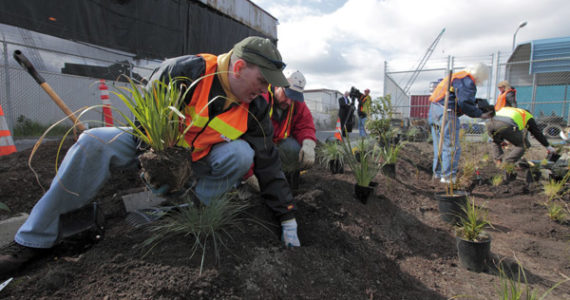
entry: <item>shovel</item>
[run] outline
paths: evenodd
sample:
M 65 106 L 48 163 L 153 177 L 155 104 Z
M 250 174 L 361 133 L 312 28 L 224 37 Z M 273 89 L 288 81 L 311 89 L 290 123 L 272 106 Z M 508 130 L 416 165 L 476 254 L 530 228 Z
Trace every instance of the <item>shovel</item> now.
M 148 208 L 138 209 L 129 213 L 125 219 L 128 224 L 136 228 L 149 224 L 161 218 L 171 211 L 180 208 L 189 207 L 188 203 L 173 206 L 151 207 Z

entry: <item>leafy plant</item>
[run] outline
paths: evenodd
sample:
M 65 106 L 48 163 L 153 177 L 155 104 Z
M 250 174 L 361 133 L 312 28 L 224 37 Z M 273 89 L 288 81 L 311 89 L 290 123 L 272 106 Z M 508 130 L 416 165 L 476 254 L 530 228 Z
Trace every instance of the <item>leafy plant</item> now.
M 508 174 L 513 174 L 515 171 L 515 164 L 511 163 L 506 163 L 506 162 L 502 164 L 501 167 L 505 172 L 508 176 Z
M 190 260 L 201 249 L 201 253 L 200 274 L 202 274 L 208 243 L 212 244 L 215 261 L 219 261 L 219 257 L 220 246 L 226 247 L 224 238 L 231 238 L 230 233 L 225 229 L 229 227 L 237 227 L 244 220 L 239 217 L 250 205 L 232 200 L 226 196 L 210 202 L 210 205 L 197 207 L 193 206 L 193 202 L 189 201 L 188 207 L 184 207 L 167 215 L 164 219 L 156 223 L 150 223 L 149 230 L 153 234 L 140 245 L 149 248 L 144 255 L 148 255 L 159 243 L 176 238 L 184 238 L 190 236 L 194 237 L 194 242 L 190 250 Z
M 190 124 L 185 124 L 186 117 L 180 110 L 186 94 L 199 80 L 195 80 L 187 89 L 183 87 L 185 83 L 191 81 L 187 78 L 183 77 L 172 78 L 167 84 L 162 81 L 155 81 L 151 83 L 151 87 L 148 89 L 138 85 L 129 78 L 129 87 L 119 87 L 118 92 L 113 92 L 127 107 L 135 118 L 125 118 L 127 125 L 133 129 L 128 132 L 136 137 L 156 151 L 161 151 L 167 148 L 175 146 L 181 143 L 187 130 L 190 128 Z
M 370 142 L 363 138 L 361 138 L 357 144 L 359 159 L 357 159 L 356 154 L 351 150 L 353 149 L 349 137 L 345 137 L 341 145 L 344 155 L 344 160 L 352 169 L 358 185 L 367 187 L 382 167 L 383 165 L 381 161 L 380 147 L 374 142 Z
M 504 300 L 540 300 L 544 299 L 556 288 L 560 285 L 570 280 L 570 278 L 566 278 L 566 279 L 558 282 L 539 296 L 536 290 L 532 290 L 530 289 L 524 269 L 521 264 L 517 260 L 518 270 L 516 278 L 511 278 L 515 276 L 509 276 L 500 262 L 498 267 L 499 273 L 500 283 L 497 289 L 499 299 Z
M 566 221 L 567 216 L 565 212 L 563 207 L 554 201 L 549 201 L 547 205 L 547 210 L 549 218 L 554 221 L 558 222 L 562 222 Z
M 490 222 L 488 221 L 486 212 L 476 205 L 474 199 L 470 199 L 469 203 L 466 204 L 462 209 L 465 215 L 461 217 L 457 231 L 458 235 L 462 237 L 467 240 L 473 241 L 477 241 L 483 238 L 482 235 L 483 230 L 488 226 L 492 226 Z
M 1 202 L 0 203 L 0 210 L 10 211 L 9 207 L 5 204 Z
M 318 154 L 320 164 L 326 167 L 330 161 L 338 161 L 340 165 L 344 165 L 344 153 L 341 144 L 337 142 L 328 142 L 323 144 L 319 147 L 317 152 Z
M 381 135 L 381 142 L 380 153 L 383 160 L 385 164 L 392 164 L 396 163 L 399 153 L 402 148 L 405 144 L 405 142 L 399 142 L 397 144 L 394 140 L 393 131 L 389 130 Z
M 504 180 L 502 175 L 500 174 L 498 174 L 496 175 L 491 178 L 491 182 L 493 186 L 499 186 L 503 181 Z

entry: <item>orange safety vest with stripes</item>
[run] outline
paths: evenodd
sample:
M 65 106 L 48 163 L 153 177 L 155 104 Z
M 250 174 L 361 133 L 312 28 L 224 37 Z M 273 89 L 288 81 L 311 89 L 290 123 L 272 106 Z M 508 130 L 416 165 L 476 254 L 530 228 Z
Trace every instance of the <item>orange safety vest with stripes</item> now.
M 506 103 L 506 97 L 509 92 L 513 92 L 515 95 L 516 97 L 516 91 L 515 89 L 511 89 L 505 91 L 498 96 L 495 106 L 495 111 L 499 111 L 501 108 L 505 107 Z
M 291 101 L 291 104 L 288 110 L 286 118 L 285 124 L 278 129 L 278 125 L 273 127 L 280 130 L 274 132 L 273 141 L 276 144 L 282 140 L 288 138 L 291 134 L 292 124 L 292 120 L 294 111 L 294 107 L 295 101 Z M 268 102 L 270 106 L 270 111 L 269 113 L 271 119 L 273 114 L 274 97 L 274 93 L 271 85 L 268 85 L 268 94 L 263 94 L 263 96 Z M 272 119 L 272 123 L 273 122 L 280 124 L 280 123 Z
M 184 109 L 186 127 L 190 126 L 185 135 L 184 140 L 184 146 L 189 147 L 192 151 L 192 161 L 196 161 L 206 156 L 214 145 L 221 142 L 227 142 L 235 140 L 242 136 L 247 130 L 249 103 L 241 103 L 238 105 L 233 105 L 227 110 L 212 118 L 209 117 L 209 109 L 208 105 L 210 92 L 217 68 L 217 56 L 209 54 L 198 54 L 205 60 L 206 65 L 204 77 L 196 86 L 190 102 Z
M 433 103 L 437 102 L 444 98 L 445 96 L 446 91 L 448 87 L 448 77 L 446 76 L 437 86 L 430 97 L 429 96 L 429 101 Z M 465 71 L 462 71 L 452 74 L 451 81 L 452 84 L 454 80 L 464 78 L 468 76 L 475 82 L 475 80 L 473 76 L 469 73 Z M 454 92 L 453 85 L 450 89 L 450 93 Z

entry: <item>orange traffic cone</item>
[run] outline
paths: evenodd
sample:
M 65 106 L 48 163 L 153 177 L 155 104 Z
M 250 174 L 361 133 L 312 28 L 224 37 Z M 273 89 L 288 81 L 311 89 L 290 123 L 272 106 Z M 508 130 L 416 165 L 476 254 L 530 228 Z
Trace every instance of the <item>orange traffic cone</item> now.
M 342 131 L 341 127 L 340 118 L 337 118 L 336 126 L 334 135 L 337 140 L 342 141 Z
M 0 106 L 0 156 L 7 155 L 13 153 L 17 151 L 6 121 L 4 115 L 1 105 Z
M 105 80 L 101 79 L 100 82 L 99 86 L 100 94 L 100 98 L 103 104 L 103 112 L 105 125 L 106 127 L 110 127 L 114 126 L 113 121 L 112 111 L 110 107 L 110 101 L 109 97 L 108 88 L 105 83 Z

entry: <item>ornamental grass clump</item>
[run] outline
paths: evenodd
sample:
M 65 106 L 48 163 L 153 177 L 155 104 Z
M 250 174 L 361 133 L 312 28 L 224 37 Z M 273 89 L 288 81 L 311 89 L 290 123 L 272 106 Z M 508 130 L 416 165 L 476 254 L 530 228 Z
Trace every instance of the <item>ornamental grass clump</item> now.
M 383 165 L 381 158 L 381 150 L 374 140 L 369 140 L 361 138 L 357 144 L 358 151 L 353 153 L 353 148 L 349 137 L 346 137 L 341 144 L 344 155 L 344 160 L 351 168 L 355 177 L 357 185 L 368 187 L 370 183 L 376 176 Z M 359 159 L 355 156 L 358 155 Z
M 192 81 L 184 77 L 170 78 L 167 83 L 157 80 L 152 82 L 146 87 L 140 86 L 129 79 L 129 87 L 119 87 L 117 92 L 113 92 L 127 107 L 134 117 L 132 120 L 121 113 L 127 125 L 130 129 L 125 131 L 132 135 L 142 142 L 143 148 L 147 147 L 146 151 L 138 157 L 141 164 L 141 175 L 147 183 L 153 186 L 168 186 L 169 192 L 178 192 L 183 190 L 191 175 L 191 153 L 190 149 L 182 147 L 185 135 L 192 125 L 192 121 L 188 121 L 185 115 L 180 111 L 188 92 L 199 80 L 195 80 L 188 88 L 187 83 Z
M 483 209 L 476 205 L 474 199 L 471 199 L 462 209 L 465 215 L 461 217 L 457 231 L 458 235 L 463 238 L 470 241 L 479 241 L 484 238 L 483 232 L 486 227 L 492 227 L 492 224 L 488 221 L 486 212 Z
M 219 262 L 220 254 L 220 247 L 226 247 L 225 240 L 233 238 L 226 228 L 233 227 L 238 227 L 245 220 L 239 216 L 250 206 L 248 204 L 239 202 L 239 200 L 234 200 L 227 196 L 223 196 L 213 201 L 207 206 L 196 207 L 190 200 L 187 207 L 182 207 L 168 214 L 162 219 L 155 223 L 151 223 L 147 229 L 153 234 L 140 245 L 148 249 L 144 255 L 148 255 L 159 244 L 178 238 L 194 237 L 194 242 L 190 248 L 189 260 L 199 251 L 201 251 L 200 274 L 202 273 L 208 247 L 211 247 L 216 262 Z
M 340 166 L 344 166 L 344 155 L 341 144 L 335 141 L 336 142 L 328 142 L 321 144 L 317 151 L 318 159 L 319 163 L 323 166 L 328 166 L 331 161 L 337 162 Z

